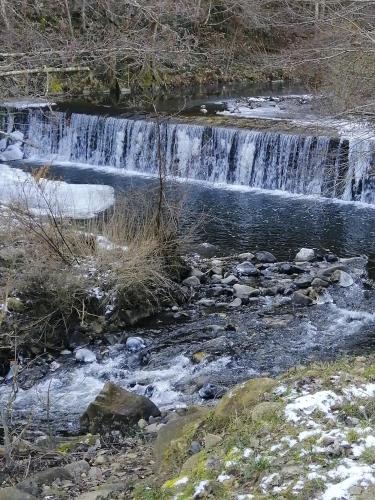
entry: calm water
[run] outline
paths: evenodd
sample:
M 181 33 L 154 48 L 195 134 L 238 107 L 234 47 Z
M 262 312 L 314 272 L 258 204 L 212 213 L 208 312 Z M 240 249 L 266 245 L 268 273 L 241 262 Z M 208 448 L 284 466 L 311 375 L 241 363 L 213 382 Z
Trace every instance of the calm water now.
M 186 214 L 190 219 L 199 218 L 202 212 L 207 215 L 199 229 L 198 237 L 202 241 L 218 246 L 220 254 L 266 249 L 274 253 L 278 259 L 288 259 L 293 257 L 298 249 L 304 246 L 330 250 L 341 256 L 368 255 L 370 260 L 369 269 L 375 275 L 375 208 L 367 207 L 363 205 L 347 204 L 321 199 L 298 198 L 261 192 L 249 192 L 211 187 L 197 183 L 169 183 L 172 192 L 186 200 Z M 143 195 L 158 185 L 155 179 L 125 175 L 111 171 L 103 171 L 93 168 L 81 168 L 74 166 L 53 166 L 51 172 L 54 177 L 62 178 L 71 183 L 95 183 L 111 185 L 120 193 L 136 189 Z

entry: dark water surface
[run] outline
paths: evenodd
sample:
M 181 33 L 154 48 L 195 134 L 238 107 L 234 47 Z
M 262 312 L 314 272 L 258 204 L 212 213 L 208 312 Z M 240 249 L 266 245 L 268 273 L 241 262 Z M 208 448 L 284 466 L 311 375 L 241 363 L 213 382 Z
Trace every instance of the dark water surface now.
M 186 201 L 185 218 L 200 220 L 197 239 L 217 246 L 219 255 L 262 249 L 272 251 L 278 259 L 290 260 L 301 247 L 313 247 L 319 249 L 328 249 L 342 256 L 368 255 L 369 259 L 369 273 L 375 277 L 375 208 L 360 204 L 346 203 L 319 198 L 293 197 L 286 194 L 280 195 L 259 191 L 243 191 L 214 187 L 197 183 L 179 183 L 168 182 L 169 189 L 179 198 L 183 197 Z M 94 183 L 112 185 L 118 193 L 134 190 L 145 196 L 153 189 L 157 188 L 157 179 L 126 175 L 113 169 L 106 171 L 93 168 L 82 168 L 75 166 L 56 166 L 51 167 L 52 176 L 74 183 Z M 25 168 L 34 168 L 31 164 Z M 201 213 L 205 214 L 202 220 Z

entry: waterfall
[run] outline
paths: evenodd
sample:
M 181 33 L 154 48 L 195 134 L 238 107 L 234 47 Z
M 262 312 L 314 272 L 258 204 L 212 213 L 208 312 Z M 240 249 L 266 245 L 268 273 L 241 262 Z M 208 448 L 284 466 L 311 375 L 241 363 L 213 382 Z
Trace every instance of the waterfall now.
M 372 176 L 374 149 L 372 141 L 359 141 L 318 136 L 289 134 L 285 133 L 167 122 L 158 123 L 145 119 L 131 119 L 58 112 L 49 112 L 31 109 L 26 111 L 14 126 L 24 132 L 28 142 L 36 146 L 24 145 L 25 158 L 31 160 L 64 161 L 114 167 L 128 171 L 157 174 L 159 153 L 169 175 L 215 183 L 222 183 L 311 195 L 318 195 L 352 201 L 375 203 L 375 182 Z

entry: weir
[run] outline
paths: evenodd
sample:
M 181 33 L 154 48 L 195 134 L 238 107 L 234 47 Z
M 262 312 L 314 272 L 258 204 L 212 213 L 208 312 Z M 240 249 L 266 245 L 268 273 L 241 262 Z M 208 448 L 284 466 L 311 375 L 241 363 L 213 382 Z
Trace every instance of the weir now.
M 25 139 L 38 147 L 24 146 L 24 155 L 27 160 L 81 163 L 92 165 L 117 167 L 126 171 L 153 174 L 158 173 L 159 158 L 168 175 L 214 183 L 221 183 L 310 195 L 316 195 L 350 201 L 375 203 L 375 185 L 372 168 L 374 161 L 374 142 L 367 140 L 345 139 L 270 131 L 198 125 L 171 121 L 157 122 L 150 119 L 141 119 L 110 117 L 30 109 L 21 113 L 16 123 L 8 122 L 8 130 L 20 129 L 25 135 Z

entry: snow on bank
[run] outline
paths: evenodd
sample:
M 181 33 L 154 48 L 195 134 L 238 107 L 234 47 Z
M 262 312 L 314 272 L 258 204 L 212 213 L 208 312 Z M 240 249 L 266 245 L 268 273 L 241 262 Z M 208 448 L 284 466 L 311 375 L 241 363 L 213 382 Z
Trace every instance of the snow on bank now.
M 21 170 L 12 168 L 6 165 L 0 165 L 0 204 L 7 205 L 18 202 L 26 205 L 30 211 L 36 214 L 42 214 L 48 213 L 51 209 L 56 216 L 60 216 L 76 218 L 90 218 L 110 207 L 115 201 L 114 190 L 111 186 L 84 184 L 69 184 L 65 182 L 43 179 L 36 181 L 32 175 Z

